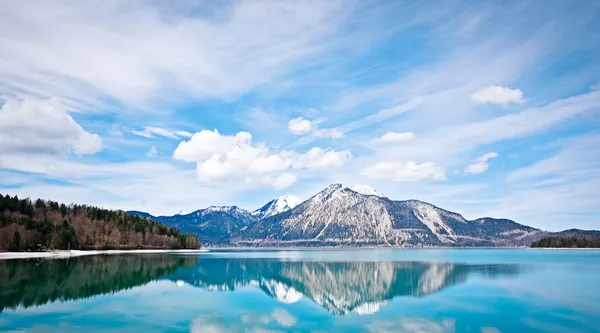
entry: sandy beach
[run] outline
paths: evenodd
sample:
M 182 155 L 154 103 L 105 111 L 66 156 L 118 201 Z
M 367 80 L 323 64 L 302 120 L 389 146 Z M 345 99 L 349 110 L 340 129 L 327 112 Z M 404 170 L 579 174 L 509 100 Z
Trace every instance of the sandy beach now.
M 87 251 L 79 250 L 62 250 L 43 252 L 0 252 L 0 260 L 15 259 L 42 258 L 66 258 L 91 255 L 101 255 L 124 254 L 141 254 L 164 253 L 204 253 L 210 251 L 206 249 L 201 249 L 193 250 L 189 249 L 185 250 L 168 250 L 159 249 L 155 250 L 91 250 Z

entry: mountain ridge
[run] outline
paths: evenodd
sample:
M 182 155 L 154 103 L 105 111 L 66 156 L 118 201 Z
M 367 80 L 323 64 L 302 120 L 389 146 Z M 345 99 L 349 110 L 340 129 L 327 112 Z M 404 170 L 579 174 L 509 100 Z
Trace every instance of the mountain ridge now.
M 486 217 L 469 220 L 459 214 L 416 199 L 394 201 L 366 185 L 348 187 L 341 184 L 332 184 L 308 199 L 295 205 L 268 213 L 282 197 L 274 199 L 252 213 L 235 206 L 213 206 L 185 215 L 151 217 L 187 232 L 196 232 L 202 242 L 215 246 L 341 246 L 358 247 L 363 246 L 426 247 L 434 246 L 453 247 L 486 246 L 525 246 L 552 233 L 521 224 L 509 219 Z M 566 235 L 595 235 L 600 238 L 600 231 L 588 231 L 571 229 L 560 232 Z

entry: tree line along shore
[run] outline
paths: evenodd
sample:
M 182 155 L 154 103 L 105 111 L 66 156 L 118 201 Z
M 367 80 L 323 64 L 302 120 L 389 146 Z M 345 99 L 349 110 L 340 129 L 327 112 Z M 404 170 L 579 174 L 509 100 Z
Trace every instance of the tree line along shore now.
M 532 248 L 600 248 L 600 239 L 596 238 L 583 237 L 575 236 L 554 236 L 552 237 L 547 237 L 537 241 L 533 242 L 531 245 Z
M 92 206 L 71 204 L 67 205 L 53 201 L 38 199 L 34 201 L 30 199 L 0 194 L 0 251 L 34 251 L 56 249 L 100 250 L 117 249 L 197 249 L 201 245 L 196 235 L 192 234 L 183 234 L 176 229 L 144 217 L 128 214 L 120 210 L 110 210 Z

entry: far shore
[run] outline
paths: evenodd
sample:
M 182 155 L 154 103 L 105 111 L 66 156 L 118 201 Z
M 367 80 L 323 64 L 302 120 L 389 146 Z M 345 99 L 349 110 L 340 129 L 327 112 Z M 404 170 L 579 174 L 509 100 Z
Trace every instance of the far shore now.
M 137 250 L 60 250 L 40 252 L 0 252 L 0 260 L 15 259 L 44 258 L 66 258 L 82 256 L 95 255 L 131 254 L 141 254 L 164 253 L 199 253 L 210 252 L 206 249 L 170 249 L 139 249 Z
M 420 250 L 480 250 L 484 249 L 495 250 L 505 250 L 509 249 L 520 250 L 600 250 L 600 248 L 542 248 L 520 247 L 297 247 L 286 246 L 282 247 L 210 247 L 199 249 L 166 249 L 112 250 L 60 250 L 41 252 L 0 252 L 0 260 L 15 259 L 46 258 L 57 259 L 93 255 L 137 254 L 168 253 L 204 253 L 212 251 L 279 251 L 296 251 L 311 250 L 330 251 L 361 250 L 385 250 L 389 249 Z

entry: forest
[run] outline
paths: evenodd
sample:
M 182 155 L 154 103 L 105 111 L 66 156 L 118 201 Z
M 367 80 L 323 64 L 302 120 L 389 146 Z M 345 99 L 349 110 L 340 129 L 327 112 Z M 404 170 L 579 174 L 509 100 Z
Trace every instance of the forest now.
M 571 236 L 557 236 L 553 237 L 547 237 L 532 243 L 531 246 L 533 248 L 600 248 L 600 239 L 596 238 L 583 237 Z
M 83 250 L 106 249 L 196 249 L 201 246 L 195 234 L 181 234 L 178 229 L 169 227 L 145 217 L 131 215 L 119 210 L 109 210 L 92 206 L 72 204 L 67 205 L 56 202 L 39 199 L 33 201 L 28 198 L 12 197 L 0 194 L 0 250 L 21 251 L 60 249 L 79 249 Z

